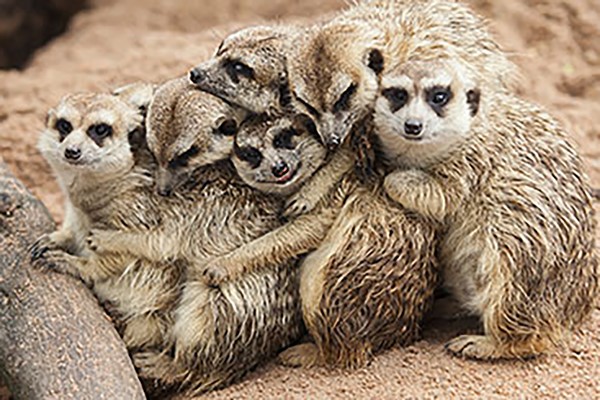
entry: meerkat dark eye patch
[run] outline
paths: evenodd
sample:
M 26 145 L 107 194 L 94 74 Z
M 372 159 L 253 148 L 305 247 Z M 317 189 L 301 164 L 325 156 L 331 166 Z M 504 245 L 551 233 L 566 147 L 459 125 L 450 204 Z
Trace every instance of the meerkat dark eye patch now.
M 197 155 L 199 152 L 199 148 L 193 144 L 190 148 L 173 159 L 169 162 L 168 167 L 171 169 L 175 169 L 187 166 L 189 163 L 190 159 Z
M 382 91 L 382 95 L 388 100 L 390 107 L 391 111 L 394 113 L 406 105 L 409 99 L 409 95 L 406 89 L 400 88 L 394 87 L 396 88 L 387 88 Z
M 299 135 L 299 133 L 296 129 L 292 128 L 288 128 L 281 131 L 274 137 L 273 142 L 273 147 L 279 149 L 285 149 L 294 150 L 295 146 L 292 141 L 293 136 Z
M 383 71 L 384 67 L 384 58 L 380 50 L 376 49 L 372 49 L 369 53 L 368 58 L 368 67 L 372 70 L 378 75 Z
M 257 148 L 249 146 L 240 147 L 234 144 L 234 152 L 237 157 L 241 160 L 249 164 L 251 168 L 255 169 L 259 167 L 262 161 L 263 157 L 261 152 Z
M 444 116 L 443 108 L 449 103 L 453 96 L 452 92 L 450 87 L 444 87 L 436 86 L 432 88 L 427 90 L 426 90 L 425 94 L 427 102 L 434 111 L 440 118 Z
M 228 60 L 224 62 L 224 67 L 227 73 L 233 82 L 237 84 L 240 80 L 240 76 L 249 79 L 254 79 L 254 72 L 252 68 L 238 60 Z
M 237 125 L 236 121 L 232 119 L 228 119 L 220 124 L 216 130 L 216 133 L 226 136 L 232 136 L 236 134 L 237 132 Z
M 353 82 L 341 95 L 334 105 L 333 108 L 333 113 L 337 113 L 348 109 L 350 105 L 350 101 L 352 97 L 355 93 L 357 89 L 357 85 Z
M 315 117 L 315 118 L 320 119 L 320 113 L 313 107 L 307 102 L 301 98 L 300 97 L 296 97 L 299 102 L 304 106 L 309 113 Z
M 467 93 L 467 102 L 469 106 L 471 114 L 472 118 L 473 117 L 478 113 L 481 93 L 480 95 L 480 89 L 472 89 L 474 90 L 469 90 Z
M 64 140 L 64 139 L 73 129 L 72 124 L 64 118 L 61 118 L 56 121 L 55 125 L 55 129 L 59 132 L 60 137 L 60 141 Z
M 99 146 L 102 146 L 104 139 L 111 136 L 113 132 L 113 128 L 109 125 L 105 123 L 98 123 L 100 124 L 95 124 L 89 127 L 87 131 L 87 135 Z
M 324 144 L 320 135 L 314 122 L 310 117 L 305 114 L 298 114 L 294 117 L 296 129 L 301 131 L 304 130 L 322 145 Z

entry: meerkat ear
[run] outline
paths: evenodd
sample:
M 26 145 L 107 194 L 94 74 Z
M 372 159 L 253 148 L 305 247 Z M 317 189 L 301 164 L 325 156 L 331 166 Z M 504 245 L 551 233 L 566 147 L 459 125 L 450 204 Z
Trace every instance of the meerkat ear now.
M 147 146 L 145 129 L 142 127 L 138 127 L 128 133 L 128 140 L 132 153 Z
M 147 110 L 155 92 L 157 85 L 151 83 L 142 82 L 138 82 L 130 84 L 117 88 L 111 93 L 137 108 L 145 116 Z
M 293 124 L 296 129 L 300 130 L 304 130 L 308 132 L 312 136 L 320 143 L 324 145 L 323 141 L 314 122 L 308 115 L 304 114 L 298 114 L 294 116 Z
M 466 95 L 467 97 L 467 105 L 468 103 L 470 109 L 471 115 L 473 118 L 478 113 L 481 93 L 479 89 L 475 88 L 468 91 Z
M 383 55 L 380 50 L 376 49 L 370 49 L 368 55 L 367 66 L 371 69 L 378 75 L 383 71 L 384 67 L 384 59 Z
M 56 120 L 56 113 L 54 109 L 50 109 L 47 113 L 44 122 L 46 126 L 49 126 L 53 124 Z

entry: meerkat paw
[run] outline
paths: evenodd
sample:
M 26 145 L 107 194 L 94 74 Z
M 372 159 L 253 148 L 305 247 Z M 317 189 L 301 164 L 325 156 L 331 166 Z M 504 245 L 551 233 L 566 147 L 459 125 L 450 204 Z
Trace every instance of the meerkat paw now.
M 423 171 L 414 169 L 397 171 L 386 176 L 384 182 L 384 189 L 390 198 L 409 210 L 434 219 L 438 221 L 444 221 L 446 210 L 446 204 L 443 191 L 437 182 L 433 178 Z
M 167 377 L 174 377 L 178 375 L 180 368 L 175 363 L 173 358 L 163 352 L 149 351 L 133 353 L 132 358 L 133 363 L 140 377 L 147 379 L 160 379 L 164 381 L 168 381 Z
M 300 191 L 287 200 L 283 214 L 284 217 L 289 218 L 295 218 L 303 214 L 305 214 L 313 210 L 321 199 L 321 196 L 315 192 L 303 193 L 303 191 Z
M 38 267 L 43 269 L 46 264 L 37 263 L 39 260 L 43 258 L 46 252 L 50 250 L 56 250 L 60 249 L 60 245 L 53 239 L 52 234 L 44 234 L 31 246 L 30 250 L 31 260 L 34 267 Z
M 51 271 L 72 276 L 83 281 L 87 284 L 89 284 L 81 274 L 79 269 L 74 266 L 81 264 L 81 258 L 70 254 L 61 249 L 55 248 L 45 248 L 42 253 L 31 263 L 36 269 L 44 271 Z
M 501 357 L 496 341 L 492 337 L 485 335 L 461 335 L 445 343 L 445 349 L 455 356 L 481 360 L 489 360 L 496 359 Z
M 278 357 L 278 362 L 282 365 L 289 367 L 296 368 L 302 367 L 303 368 L 310 368 L 324 365 L 318 347 L 313 343 L 302 343 L 289 348 L 280 353 Z

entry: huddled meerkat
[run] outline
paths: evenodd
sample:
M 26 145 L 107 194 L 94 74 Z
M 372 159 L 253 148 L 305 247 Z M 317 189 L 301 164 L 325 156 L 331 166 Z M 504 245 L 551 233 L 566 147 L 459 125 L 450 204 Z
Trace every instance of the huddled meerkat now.
M 295 37 L 301 32 L 303 28 L 290 25 L 277 25 L 275 26 L 257 26 L 243 29 L 232 34 L 225 38 L 218 48 L 214 57 L 192 69 L 190 73 L 190 80 L 202 90 L 206 91 L 250 112 L 259 113 L 278 114 L 290 107 L 291 97 L 287 72 L 287 55 Z
M 425 219 L 404 212 L 386 197 L 376 182 L 363 188 L 354 170 L 352 158 L 339 158 L 335 161 L 347 160 L 336 169 L 345 173 L 330 182 L 316 184 L 317 189 L 329 188 L 315 208 L 299 215 L 280 228 L 240 248 L 215 264 L 215 271 L 222 271 L 225 267 L 238 274 L 245 270 L 236 270 L 234 266 L 244 266 L 248 269 L 267 266 L 282 255 L 298 255 L 313 249 L 302 263 L 300 284 L 304 320 L 315 343 L 306 343 L 292 347 L 280 355 L 283 364 L 308 367 L 323 364 L 358 368 L 368 362 L 375 353 L 396 344 L 406 344 L 418 337 L 421 319 L 430 304 L 437 281 L 434 229 Z M 236 137 L 233 160 L 239 174 L 246 183 L 263 191 L 289 197 L 296 191 L 314 190 L 315 186 L 311 181 L 333 176 L 329 173 L 322 176 L 314 169 L 326 160 L 326 149 L 307 115 L 274 119 L 260 117 L 243 123 Z
M 435 61 L 411 61 L 385 73 L 374 117 L 381 153 L 394 170 L 385 179 L 385 188 L 388 194 L 406 208 L 435 219 L 444 233 L 440 240 L 440 260 L 445 284 L 464 308 L 482 319 L 484 335 L 460 335 L 445 345 L 451 353 L 476 359 L 521 358 L 538 355 L 560 343 L 568 332 L 578 326 L 591 311 L 598 292 L 599 272 L 594 243 L 595 225 L 590 186 L 580 158 L 557 121 L 540 108 L 513 95 L 500 87 L 487 91 L 479 86 L 481 77 L 464 66 L 469 60 L 448 58 Z
M 184 282 L 180 289 L 179 300 L 170 311 L 174 321 L 163 346 L 134 354 L 133 359 L 141 377 L 162 386 L 166 385 L 197 393 L 223 386 L 241 377 L 249 370 L 298 338 L 303 329 L 298 298 L 298 273 L 293 260 L 285 259 L 269 268 L 252 271 L 236 279 L 210 286 L 201 279 L 206 264 L 275 229 L 281 224 L 279 214 L 282 204 L 278 198 L 251 188 L 242 183 L 229 159 L 233 146 L 236 111 L 214 96 L 198 90 L 183 78 L 166 83 L 158 88 L 149 106 L 147 119 L 148 145 L 157 160 L 158 191 L 165 195 L 163 184 L 170 190 L 170 196 L 157 196 L 163 203 L 153 211 L 160 223 L 150 226 L 142 220 L 128 230 L 94 230 L 91 240 L 95 249 L 104 252 L 127 251 L 141 258 L 153 261 L 172 259 L 181 261 L 184 266 Z
M 178 298 L 176 287 L 181 275 L 182 264 L 174 260 L 161 260 L 154 262 L 138 258 L 125 251 L 106 254 L 96 253 L 87 246 L 86 239 L 91 229 L 125 229 L 133 227 L 143 219 L 150 226 L 157 222 L 153 214 L 152 158 L 144 148 L 143 118 L 137 106 L 129 101 L 129 94 L 120 98 L 107 94 L 87 93 L 66 96 L 55 109 L 49 111 L 45 130 L 39 139 L 39 149 L 51 165 L 66 196 L 65 220 L 58 231 L 42 237 L 34 246 L 33 255 L 36 260 L 42 258 L 48 263 L 39 265 L 65 266 L 65 270 L 60 271 L 80 278 L 91 286 L 101 302 L 109 303 L 126 345 L 132 351 L 153 347 L 161 343 L 171 321 L 166 311 Z M 147 85 L 139 85 L 138 89 L 147 90 Z M 132 209 L 137 210 L 136 216 L 130 215 Z

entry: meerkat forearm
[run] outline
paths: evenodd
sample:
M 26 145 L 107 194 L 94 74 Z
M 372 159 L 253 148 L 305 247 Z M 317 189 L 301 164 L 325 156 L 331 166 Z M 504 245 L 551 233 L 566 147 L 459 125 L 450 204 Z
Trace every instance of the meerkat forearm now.
M 292 196 L 286 203 L 286 207 L 285 216 L 296 216 L 311 211 L 329 192 L 334 185 L 342 180 L 343 175 L 351 169 L 354 165 L 354 156 L 350 150 L 346 149 L 340 149 L 329 163 L 324 166 L 304 185 L 302 189 Z
M 222 280 L 234 278 L 261 268 L 280 264 L 316 248 L 325 237 L 334 220 L 334 213 L 329 210 L 322 213 L 304 215 L 289 223 L 243 246 L 223 257 L 219 258 L 203 270 L 204 274 L 226 277 Z
M 156 230 L 147 232 L 141 231 L 96 230 L 94 230 L 89 239 L 90 246 L 96 251 L 100 253 L 108 252 L 115 253 L 127 253 L 137 257 L 141 257 L 153 261 L 161 261 L 168 258 L 176 258 L 181 256 L 182 248 L 181 244 L 183 240 L 175 231 L 166 233 L 164 230 Z
M 442 222 L 446 216 L 448 211 L 447 206 L 447 200 L 445 191 L 441 184 L 432 176 L 421 170 L 412 169 L 393 172 L 386 176 L 384 183 L 384 189 L 391 198 L 406 208 L 433 219 Z

